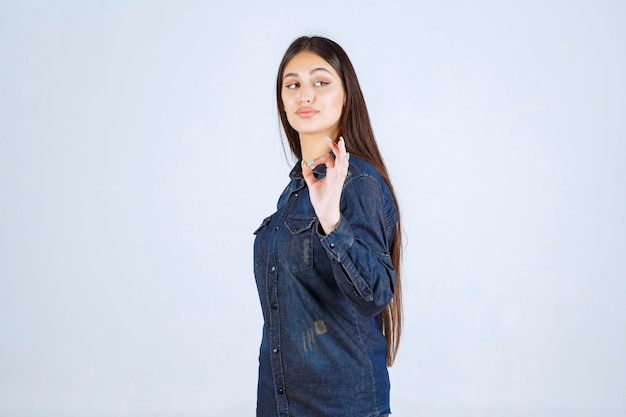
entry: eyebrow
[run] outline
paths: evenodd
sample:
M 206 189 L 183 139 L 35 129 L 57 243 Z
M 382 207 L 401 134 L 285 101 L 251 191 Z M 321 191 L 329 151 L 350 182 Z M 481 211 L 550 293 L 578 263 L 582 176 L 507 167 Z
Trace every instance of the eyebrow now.
M 322 67 L 320 67 L 313 69 L 310 73 L 311 75 L 316 72 L 321 71 L 323 71 L 329 73 L 332 77 L 332 73 L 327 69 Z M 284 75 L 283 79 L 284 79 L 290 76 L 298 77 L 299 76 L 298 73 L 292 72 Z

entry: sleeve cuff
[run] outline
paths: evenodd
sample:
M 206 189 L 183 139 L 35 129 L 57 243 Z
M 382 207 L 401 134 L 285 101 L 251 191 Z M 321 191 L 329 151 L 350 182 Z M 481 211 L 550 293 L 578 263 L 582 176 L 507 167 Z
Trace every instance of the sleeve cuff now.
M 323 231 L 318 221 L 317 232 L 322 244 L 333 259 L 341 263 L 341 258 L 342 254 L 345 254 L 352 245 L 354 241 L 354 236 L 346 219 L 341 215 L 338 225 L 332 232 L 327 235 L 324 235 Z

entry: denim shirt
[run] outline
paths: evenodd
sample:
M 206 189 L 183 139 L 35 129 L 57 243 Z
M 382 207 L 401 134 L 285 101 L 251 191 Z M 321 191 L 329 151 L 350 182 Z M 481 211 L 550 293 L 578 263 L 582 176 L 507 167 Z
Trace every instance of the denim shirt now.
M 330 234 L 324 235 L 311 203 L 299 163 L 290 173 L 291 180 L 279 198 L 276 212 L 265 219 L 255 232 L 254 255 L 254 272 L 264 319 L 259 365 L 257 417 L 302 417 L 325 416 L 358 417 L 383 416 L 389 413 L 389 379 L 386 363 L 387 344 L 380 325 L 380 314 L 390 301 L 394 293 L 395 272 L 389 253 L 399 217 L 392 196 L 386 184 L 372 165 L 356 156 L 351 156 L 348 172 L 342 193 L 339 224 Z M 315 177 L 322 178 L 325 174 L 325 165 L 314 168 Z

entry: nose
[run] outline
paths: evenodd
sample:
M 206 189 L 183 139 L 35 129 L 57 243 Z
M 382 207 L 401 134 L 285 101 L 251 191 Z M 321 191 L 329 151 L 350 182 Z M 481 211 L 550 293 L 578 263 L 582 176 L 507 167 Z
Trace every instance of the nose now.
M 299 99 L 299 103 L 311 103 L 313 100 L 313 93 L 311 89 L 305 87 L 301 87 L 300 92 Z

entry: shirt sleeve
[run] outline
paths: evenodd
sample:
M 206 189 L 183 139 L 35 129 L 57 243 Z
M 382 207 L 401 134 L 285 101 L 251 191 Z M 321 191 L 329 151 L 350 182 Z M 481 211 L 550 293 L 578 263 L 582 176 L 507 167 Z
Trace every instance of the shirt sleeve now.
M 345 185 L 342 193 L 340 222 L 334 230 L 327 235 L 320 233 L 322 227 L 317 227 L 321 242 L 330 257 L 335 279 L 340 289 L 352 302 L 359 313 L 366 316 L 376 316 L 386 307 L 393 297 L 396 274 L 392 262 L 390 253 L 397 222 L 397 211 L 389 192 L 386 201 L 382 186 L 376 178 L 366 175 L 353 179 Z

